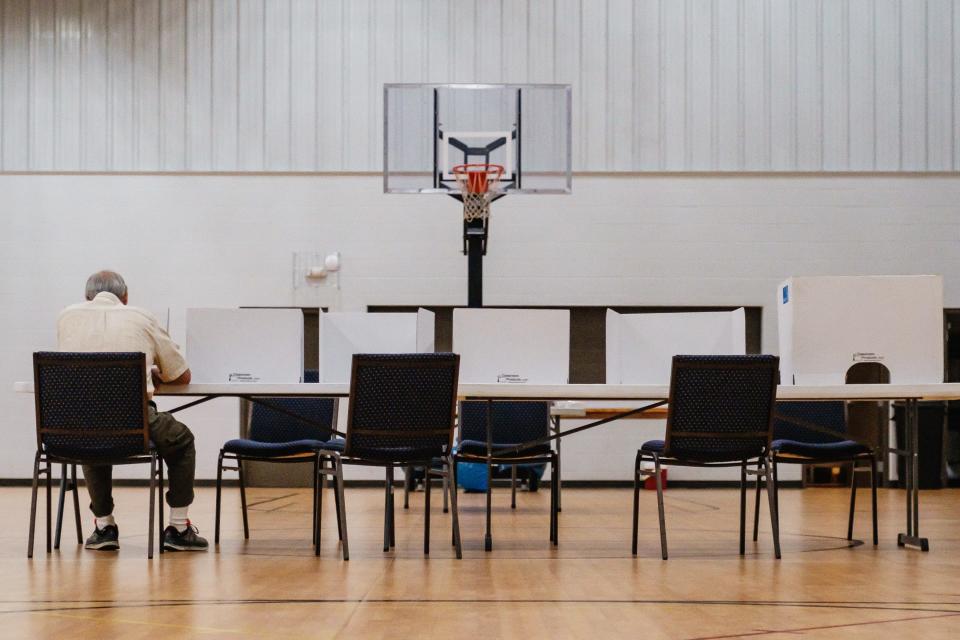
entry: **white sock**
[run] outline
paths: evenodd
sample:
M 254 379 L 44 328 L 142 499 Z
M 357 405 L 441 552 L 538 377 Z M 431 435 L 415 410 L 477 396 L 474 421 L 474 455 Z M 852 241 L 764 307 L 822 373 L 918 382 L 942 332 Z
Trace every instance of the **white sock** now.
M 103 530 L 107 526 L 116 526 L 116 523 L 113 514 L 108 515 L 103 517 L 95 517 L 95 525 L 98 530 Z
M 170 507 L 170 513 L 169 524 L 174 527 L 180 532 L 186 531 L 189 521 L 187 515 L 188 507 Z

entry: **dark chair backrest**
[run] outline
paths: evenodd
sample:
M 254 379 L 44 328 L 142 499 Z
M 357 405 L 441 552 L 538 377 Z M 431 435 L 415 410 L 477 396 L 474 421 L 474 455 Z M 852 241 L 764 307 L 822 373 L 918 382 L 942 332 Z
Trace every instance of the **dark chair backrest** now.
M 540 439 L 549 435 L 550 423 L 549 403 L 541 401 L 497 401 L 492 403 L 491 416 L 492 443 L 506 445 L 518 444 Z M 486 442 L 488 402 L 480 400 L 461 402 L 459 410 L 460 440 L 470 440 Z
M 665 448 L 666 456 L 704 462 L 741 460 L 761 456 L 770 442 L 778 376 L 779 357 L 765 355 L 679 355 L 673 357 Z
M 299 420 L 292 416 L 255 402 L 251 402 L 249 429 L 249 439 L 261 442 L 279 443 L 300 440 L 328 441 L 332 435 L 329 429 L 335 429 L 338 401 L 334 398 L 298 398 L 264 397 L 271 404 L 310 421 Z M 305 370 L 304 375 L 304 383 L 316 383 L 318 379 L 318 370 Z
M 137 352 L 101 353 L 36 352 L 34 356 L 34 373 L 36 420 L 38 448 L 54 455 L 71 458 L 123 458 L 149 452 L 150 446 L 146 386 L 145 354 Z
M 355 354 L 353 358 L 345 450 L 345 455 L 378 460 L 424 460 L 449 454 L 452 446 L 460 356 L 452 353 L 416 353 L 412 354 Z
M 847 429 L 846 410 L 845 403 L 841 401 L 781 401 L 776 403 L 773 437 L 774 441 L 784 439 L 813 444 L 823 444 L 844 440 Z

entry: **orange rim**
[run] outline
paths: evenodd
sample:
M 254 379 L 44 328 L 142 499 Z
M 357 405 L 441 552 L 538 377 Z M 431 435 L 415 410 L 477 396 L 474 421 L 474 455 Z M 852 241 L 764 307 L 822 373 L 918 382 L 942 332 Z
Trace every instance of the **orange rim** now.
M 466 193 L 475 194 L 485 193 L 489 191 L 491 185 L 499 182 L 505 170 L 502 165 L 479 163 L 456 165 L 451 171 L 457 178 Z

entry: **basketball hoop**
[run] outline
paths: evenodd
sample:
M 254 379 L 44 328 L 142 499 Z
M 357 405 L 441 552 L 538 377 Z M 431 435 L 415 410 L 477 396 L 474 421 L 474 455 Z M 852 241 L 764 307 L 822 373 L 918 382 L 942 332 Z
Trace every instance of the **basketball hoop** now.
M 469 221 L 488 218 L 490 211 L 490 204 L 499 191 L 500 180 L 505 170 L 502 165 L 476 163 L 478 164 L 464 164 L 453 167 L 452 171 L 461 189 L 464 207 L 464 220 Z

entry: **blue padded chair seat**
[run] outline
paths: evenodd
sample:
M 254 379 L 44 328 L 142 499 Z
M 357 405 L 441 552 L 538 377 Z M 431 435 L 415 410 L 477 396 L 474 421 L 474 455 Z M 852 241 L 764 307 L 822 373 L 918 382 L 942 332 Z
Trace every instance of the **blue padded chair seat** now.
M 322 449 L 343 451 L 344 441 L 338 437 L 329 441 L 311 440 L 298 440 L 278 443 L 264 442 L 246 439 L 234 439 L 225 443 L 223 447 L 224 452 L 255 457 L 281 457 L 312 452 Z
M 497 449 L 517 446 L 517 444 L 503 443 L 494 443 L 492 447 L 496 458 L 506 458 L 527 457 L 537 455 L 549 455 L 551 451 L 550 445 L 546 443 L 529 448 L 524 449 L 518 453 L 514 452 L 496 453 Z M 486 442 L 474 440 L 463 440 L 457 446 L 457 453 L 475 456 L 486 456 L 487 452 L 487 446 Z
M 714 455 L 707 454 L 699 455 L 695 458 L 691 457 L 678 458 L 678 459 L 691 462 L 730 462 L 745 459 L 756 458 L 762 453 L 753 448 L 742 450 L 729 450 L 719 451 Z M 644 443 L 641 447 L 641 451 L 663 455 L 665 450 L 665 440 L 652 440 Z
M 870 449 L 866 446 L 854 441 L 848 440 L 825 443 L 810 443 L 784 439 L 774 440 L 771 446 L 771 450 L 777 453 L 790 454 L 815 459 L 819 458 L 828 459 L 848 457 L 869 453 Z

